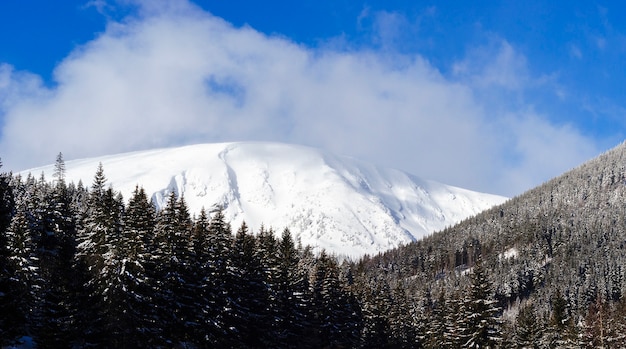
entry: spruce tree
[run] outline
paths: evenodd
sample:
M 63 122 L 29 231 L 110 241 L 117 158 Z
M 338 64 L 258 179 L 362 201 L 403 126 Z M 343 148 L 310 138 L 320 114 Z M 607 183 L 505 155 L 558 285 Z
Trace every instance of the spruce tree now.
M 57 346 L 64 346 L 71 345 L 80 331 L 79 320 L 80 305 L 77 301 L 80 297 L 80 289 L 79 280 L 84 279 L 86 275 L 78 275 L 82 272 L 77 269 L 74 262 L 77 244 L 77 212 L 73 209 L 71 194 L 65 182 L 65 167 L 61 154 L 59 154 L 54 175 L 56 179 L 46 200 L 49 204 L 49 211 L 46 215 L 51 243 L 47 244 L 50 251 L 42 260 L 41 269 L 46 281 L 42 287 L 41 297 L 43 302 L 44 318 L 40 325 L 40 340 Z
M 470 275 L 471 283 L 465 303 L 467 315 L 467 333 L 468 339 L 464 346 L 471 348 L 494 348 L 498 346 L 501 339 L 499 316 L 499 309 L 493 297 L 492 287 L 487 275 L 486 271 L 483 267 L 481 259 L 474 266 Z
M 427 323 L 426 336 L 425 343 L 428 348 L 444 348 L 443 342 L 444 334 L 446 331 L 446 315 L 447 301 L 445 291 L 446 290 L 442 288 L 439 293 L 436 301 L 430 306 L 429 320 Z
M 232 235 L 229 224 L 225 220 L 223 211 L 220 207 L 213 215 L 208 226 L 208 243 L 206 272 L 202 287 L 204 295 L 207 301 L 204 308 L 205 320 L 204 326 L 205 330 L 206 346 L 229 346 L 228 336 L 231 334 L 227 324 L 226 315 L 227 309 L 231 309 L 234 305 L 232 300 L 228 292 L 228 283 L 232 281 L 232 271 L 230 255 L 231 255 Z
M 227 316 L 228 321 L 232 321 L 231 327 L 240 344 L 237 346 L 248 347 L 266 347 L 270 338 L 266 336 L 271 327 L 271 323 L 267 305 L 269 299 L 267 286 L 265 282 L 265 275 L 260 258 L 256 250 L 256 239 L 248 231 L 247 226 L 244 221 L 235 236 L 231 253 L 233 276 L 232 282 L 227 283 L 230 287 L 228 293 L 232 300 L 234 306 L 232 310 Z
M 357 337 L 356 333 L 360 328 L 355 331 L 354 324 L 355 318 L 354 305 L 351 301 L 343 284 L 339 278 L 339 269 L 336 260 L 328 255 L 323 251 L 318 259 L 314 275 L 313 290 L 314 313 L 315 317 L 314 324 L 318 332 L 321 341 L 320 346 L 340 347 L 354 345 L 357 341 Z
M 542 342 L 543 334 L 543 327 L 537 316 L 534 304 L 530 301 L 520 307 L 519 313 L 516 319 L 515 334 L 515 344 L 517 348 L 539 349 Z
M 445 330 L 442 338 L 441 339 L 442 343 L 441 348 L 457 348 L 468 344 L 469 320 L 467 309 L 467 301 L 460 292 L 452 292 L 445 303 Z
M 11 180 L 11 173 L 0 172 L 0 234 L 5 232 L 9 225 L 13 216 L 15 203 L 14 200 L 13 190 L 10 184 Z M 2 163 L 0 159 L 0 170 L 2 167 Z
M 81 300 L 82 314 L 81 325 L 83 329 L 85 340 L 94 345 L 111 345 L 112 334 L 110 311 L 107 307 L 111 298 L 109 292 L 113 290 L 109 287 L 114 279 L 116 257 L 114 248 L 119 241 L 121 233 L 121 216 L 123 204 L 111 188 L 105 189 L 106 179 L 101 162 L 96 172 L 92 186 L 89 192 L 78 235 L 78 241 L 76 257 L 76 268 L 83 271 L 88 276 L 84 281 L 82 293 L 84 296 Z
M 152 322 L 149 316 L 152 305 L 152 290 L 149 284 L 147 269 L 149 258 L 146 242 L 150 240 L 154 230 L 154 208 L 148 201 L 145 191 L 136 187 L 125 211 L 123 222 L 123 228 L 119 239 L 113 242 L 110 279 L 108 281 L 106 304 L 108 316 L 110 320 L 111 345 L 120 348 L 126 347 L 131 348 L 151 344 L 153 331 Z
M 202 208 L 198 217 L 193 223 L 192 232 L 192 244 L 193 256 L 192 273 L 190 282 L 194 285 L 194 289 L 193 308 L 188 321 L 192 326 L 190 330 L 197 343 L 202 346 L 207 344 L 205 319 L 208 301 L 206 292 L 205 281 L 208 272 L 209 256 L 209 219 L 205 209 Z
M 35 253 L 35 247 L 31 238 L 31 234 L 25 214 L 24 210 L 19 210 L 13 218 L 6 232 L 8 255 L 8 270 L 11 270 L 8 292 L 5 296 L 12 298 L 12 305 L 4 307 L 5 314 L 2 315 L 7 316 L 7 322 L 2 326 L 3 338 L 17 338 L 32 333 L 33 328 L 29 325 L 34 325 L 34 320 L 31 316 L 32 312 L 36 310 L 36 303 L 38 294 L 35 291 L 37 285 L 40 284 L 39 276 Z
M 282 347 L 290 348 L 297 347 L 307 330 L 311 325 L 311 306 L 308 295 L 308 273 L 300 265 L 300 257 L 289 230 L 285 228 L 276 246 L 275 267 L 272 284 L 274 299 L 272 306 L 275 320 L 276 318 L 275 328 L 278 344 Z M 273 239 L 273 233 L 269 230 L 267 241 Z
M 155 266 L 153 278 L 154 282 L 155 301 L 158 305 L 157 320 L 161 329 L 162 339 L 166 345 L 175 345 L 186 343 L 193 332 L 194 324 L 186 321 L 193 318 L 193 302 L 190 298 L 196 286 L 186 283 L 193 279 L 191 260 L 192 247 L 191 232 L 191 220 L 185 202 L 176 198 L 176 194 L 172 192 L 168 197 L 166 205 L 158 214 L 155 232 L 155 246 L 153 252 L 153 261 Z
M 390 303 L 389 298 L 391 291 L 388 283 L 384 280 L 369 281 L 374 285 L 367 287 L 363 302 L 363 326 L 361 336 L 361 346 L 365 348 L 386 348 L 390 346 L 390 329 L 388 315 L 390 311 Z
M 56 159 L 54 169 L 53 178 L 54 176 L 57 180 L 57 181 L 64 184 L 65 183 L 65 179 L 66 169 L 65 162 L 63 158 L 63 153 L 59 152 Z
M 14 199 L 13 190 L 10 184 L 10 175 L 3 172 L 0 175 L 0 345 L 4 345 L 9 344 L 9 339 L 13 337 L 9 333 L 9 325 L 13 323 L 12 315 L 14 306 L 14 298 L 10 296 L 13 286 L 12 277 L 15 271 L 9 263 L 10 253 L 8 247 L 7 235 L 6 233 L 12 219 L 14 210 Z M 0 169 L 3 166 L 0 160 Z

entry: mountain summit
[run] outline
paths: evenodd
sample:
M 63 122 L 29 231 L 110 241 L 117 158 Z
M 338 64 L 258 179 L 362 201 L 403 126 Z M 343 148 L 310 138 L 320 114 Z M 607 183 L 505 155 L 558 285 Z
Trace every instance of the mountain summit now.
M 90 185 L 99 163 L 102 163 L 109 184 L 128 198 L 136 185 L 142 186 L 151 197 L 157 207 L 162 207 L 171 191 L 183 195 L 192 213 L 198 213 L 203 206 L 210 211 L 222 205 L 226 217 L 236 229 L 243 221 L 256 232 L 262 225 L 279 231 L 286 227 L 303 243 L 341 255 L 354 256 L 377 253 L 420 238 L 505 201 L 505 197 L 475 192 L 422 179 L 394 169 L 380 167 L 348 157 L 334 155 L 314 148 L 276 143 L 244 142 L 238 143 L 203 144 L 174 148 L 135 152 L 66 162 L 66 180 Z M 43 172 L 47 178 L 52 178 L 54 165 L 24 171 L 36 175 Z

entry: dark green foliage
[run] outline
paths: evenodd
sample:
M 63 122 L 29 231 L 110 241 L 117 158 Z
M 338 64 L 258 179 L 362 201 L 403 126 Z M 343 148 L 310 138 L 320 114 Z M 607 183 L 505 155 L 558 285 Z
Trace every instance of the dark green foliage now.
M 0 346 L 7 344 L 13 339 L 14 335 L 12 328 L 14 327 L 13 313 L 16 312 L 13 300 L 15 299 L 12 295 L 15 286 L 12 277 L 15 271 L 9 262 L 11 254 L 8 248 L 8 238 L 6 232 L 11 222 L 14 211 L 14 197 L 13 190 L 10 185 L 10 174 L 0 172 Z M 0 169 L 2 164 L 0 163 Z
M 228 293 L 233 305 L 232 311 L 227 314 L 227 320 L 233 322 L 228 327 L 232 329 L 233 335 L 232 341 L 236 338 L 238 342 L 237 346 L 246 347 L 256 347 L 263 348 L 269 346 L 267 335 L 271 329 L 272 319 L 268 306 L 269 300 L 269 290 L 266 284 L 262 261 L 256 253 L 256 239 L 248 231 L 247 225 L 243 222 L 236 234 L 233 242 L 231 262 L 233 282 L 228 283 L 229 288 Z
M 322 251 L 317 261 L 313 277 L 312 294 L 314 322 L 313 326 L 317 330 L 320 347 L 348 347 L 355 346 L 359 339 L 361 317 L 360 310 L 352 300 L 350 294 L 345 290 L 346 284 L 339 279 L 339 269 L 336 260 Z
M 25 333 L 29 330 L 27 321 L 29 313 L 33 310 L 36 298 L 35 289 L 38 279 L 38 275 L 36 263 L 35 248 L 31 238 L 31 233 L 24 212 L 20 209 L 12 220 L 6 231 L 6 247 L 8 252 L 8 256 L 6 268 L 7 272 L 6 288 L 7 292 L 4 296 L 8 300 L 10 300 L 9 304 L 3 304 L 3 314 L 6 318 L 2 325 L 3 338 L 16 338 L 21 333 Z
M 203 307 L 204 319 L 204 325 L 206 342 L 216 346 L 221 345 L 225 345 L 230 334 L 225 313 L 225 309 L 232 309 L 233 306 L 232 301 L 228 294 L 228 288 L 226 282 L 233 280 L 230 256 L 232 243 L 232 233 L 230 229 L 230 225 L 226 223 L 223 212 L 220 208 L 215 212 L 208 225 L 207 237 L 206 262 L 204 266 L 204 277 L 202 285 L 202 294 L 206 302 Z
M 493 297 L 490 281 L 488 280 L 482 264 L 480 261 L 475 265 L 470 275 L 471 282 L 468 296 L 465 300 L 465 308 L 464 306 L 466 325 L 465 329 L 467 341 L 464 345 L 469 348 L 496 348 L 501 340 L 500 325 L 498 320 L 499 310 Z
M 184 198 L 177 199 L 175 193 L 171 192 L 165 207 L 158 215 L 155 230 L 155 246 L 152 252 L 152 260 L 154 264 L 154 273 L 151 277 L 153 290 L 153 305 L 156 305 L 155 321 L 157 325 L 156 331 L 162 336 L 161 340 L 168 345 L 188 342 L 193 335 L 199 325 L 194 320 L 195 303 L 194 298 L 200 288 L 195 272 L 196 265 L 193 259 L 192 224 Z
M 111 271 L 107 283 L 108 287 L 104 301 L 110 321 L 111 345 L 118 348 L 127 347 L 131 348 L 141 346 L 151 342 L 153 331 L 150 321 L 146 317 L 153 305 L 153 293 L 148 282 L 148 275 L 147 268 L 150 262 L 146 243 L 152 239 L 154 227 L 154 209 L 149 202 L 143 189 L 136 188 L 125 211 L 124 225 L 119 238 L 114 243 L 110 252 L 113 256 L 108 267 Z
M 14 194 L 10 184 L 11 178 L 11 173 L 0 172 L 0 232 L 4 232 L 8 227 L 11 221 L 14 211 Z M 2 168 L 2 164 L 0 160 L 0 169 Z
M 519 313 L 516 320 L 516 324 L 514 336 L 514 343 L 517 348 L 540 349 L 543 341 L 543 334 L 545 329 L 544 325 L 537 316 L 535 307 L 533 303 L 530 302 L 520 307 Z
M 276 335 L 277 342 L 281 347 L 290 348 L 298 347 L 304 337 L 310 329 L 312 317 L 308 286 L 308 272 L 300 267 L 300 257 L 289 230 L 285 229 L 277 245 L 274 239 L 272 231 L 261 232 L 259 236 L 261 246 L 266 246 L 267 262 L 271 271 L 269 280 L 274 302 L 271 303 L 274 319 L 273 330 Z

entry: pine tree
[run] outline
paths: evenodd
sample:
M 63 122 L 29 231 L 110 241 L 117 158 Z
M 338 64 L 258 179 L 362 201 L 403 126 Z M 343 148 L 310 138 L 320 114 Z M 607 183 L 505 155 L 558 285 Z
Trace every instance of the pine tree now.
M 196 307 L 197 303 L 195 299 L 200 292 L 203 284 L 201 276 L 197 274 L 197 270 L 198 266 L 196 257 L 193 250 L 193 223 L 190 216 L 188 208 L 183 196 L 181 196 L 177 202 L 176 209 L 176 224 L 178 233 L 174 250 L 176 261 L 178 275 L 176 297 L 177 301 L 180 305 L 179 320 L 181 328 L 181 332 L 178 336 L 180 342 L 184 345 L 192 344 L 195 339 L 195 336 L 202 324 L 196 320 Z
M 468 340 L 464 346 L 471 348 L 495 348 L 501 340 L 500 325 L 498 317 L 499 310 L 494 299 L 491 284 L 487 277 L 487 274 L 482 265 L 482 261 L 480 259 L 474 266 L 471 275 L 471 284 L 467 300 L 465 301 L 467 314 L 467 330 Z
M 112 338 L 112 323 L 108 306 L 111 300 L 113 288 L 109 287 L 115 279 L 115 274 L 118 270 L 116 263 L 115 247 L 119 242 L 121 235 L 121 216 L 123 209 L 123 204 L 120 197 L 116 195 L 112 188 L 105 189 L 106 179 L 102 164 L 100 163 L 93 182 L 82 217 L 78 238 L 76 258 L 76 270 L 83 270 L 87 277 L 83 286 L 82 310 L 83 318 L 81 319 L 85 340 L 95 345 L 109 345 Z
M 273 338 L 276 340 L 278 333 L 274 332 L 278 330 L 277 326 L 279 322 L 279 314 L 277 299 L 278 293 L 279 269 L 278 242 L 272 230 L 266 230 L 262 224 L 256 237 L 257 243 L 257 247 L 255 252 L 258 259 L 260 260 L 264 275 L 265 283 L 268 289 L 268 298 L 269 302 L 268 306 L 269 310 L 273 315 L 273 319 L 270 323 Z
M 155 246 L 152 253 L 155 267 L 153 278 L 155 290 L 155 302 L 159 305 L 156 317 L 163 335 L 162 339 L 166 345 L 172 345 L 183 344 L 188 342 L 197 325 L 187 320 L 194 318 L 194 303 L 192 297 L 200 286 L 187 282 L 193 280 L 192 245 L 192 224 L 184 199 L 177 200 L 176 195 L 173 191 L 169 196 L 165 206 L 158 215 L 155 231 Z
M 543 328 L 537 316 L 534 304 L 529 300 L 525 305 L 521 306 L 516 320 L 515 335 L 515 344 L 517 348 L 536 349 L 540 348 L 540 344 L 542 343 L 543 332 Z
M 192 335 L 198 345 L 206 345 L 206 328 L 205 319 L 208 302 L 205 285 L 205 279 L 208 273 L 209 255 L 209 226 L 210 222 L 205 209 L 202 208 L 198 217 L 193 223 L 192 234 L 192 246 L 194 259 L 192 269 L 191 282 L 194 286 L 193 310 L 187 322 L 194 324 L 190 329 Z
M 452 293 L 445 303 L 445 313 L 444 317 L 445 321 L 445 330 L 442 338 L 441 339 L 442 343 L 441 348 L 455 348 L 464 347 L 468 342 L 468 334 L 469 320 L 467 310 L 467 302 L 460 293 Z
M 230 229 L 230 225 L 226 223 L 222 209 L 220 208 L 214 214 L 209 223 L 208 230 L 208 243 L 206 272 L 202 287 L 202 293 L 206 300 L 206 304 L 204 308 L 205 319 L 206 323 L 204 324 L 205 332 L 204 336 L 206 341 L 205 346 L 224 347 L 229 345 L 228 338 L 230 334 L 225 317 L 227 310 L 233 307 L 233 303 L 228 292 L 228 282 L 232 282 L 232 272 L 230 256 L 231 254 L 232 238 Z
M 339 269 L 336 260 L 322 251 L 318 259 L 314 273 L 313 292 L 313 301 L 315 320 L 314 324 L 319 334 L 318 335 L 321 341 L 320 346 L 341 347 L 355 345 L 358 340 L 357 333 L 360 329 L 360 326 L 355 326 L 355 322 L 359 322 L 360 318 L 353 307 L 355 305 L 350 298 L 343 284 L 339 278 Z
M 446 306 L 447 308 L 445 291 L 442 287 L 436 300 L 430 307 L 429 321 L 427 322 L 426 337 L 425 343 L 427 348 L 444 348 L 443 342 L 444 334 L 446 331 Z
M 14 204 L 15 206 L 13 191 L 10 184 L 11 174 L 3 172 L 0 172 L 0 233 L 4 233 L 8 227 L 11 221 L 14 211 Z M 0 170 L 2 167 L 2 163 L 0 159 Z
M 272 305 L 274 317 L 276 320 L 275 327 L 277 344 L 281 347 L 290 348 L 297 347 L 310 325 L 310 304 L 308 294 L 308 274 L 300 265 L 300 257 L 289 230 L 285 228 L 280 239 L 276 245 L 271 230 L 267 232 L 267 238 L 262 230 L 259 236 L 260 241 L 268 240 L 266 249 L 270 251 L 268 263 L 276 263 L 272 279 L 272 287 L 274 299 Z
M 151 239 L 154 227 L 154 207 L 149 203 L 144 190 L 136 187 L 125 211 L 123 228 L 119 239 L 115 240 L 112 247 L 111 270 L 105 300 L 111 335 L 111 345 L 118 348 L 131 348 L 151 344 L 153 331 L 148 315 L 152 306 L 152 294 L 146 269 L 149 262 L 149 255 L 145 243 Z
M 14 298 L 10 296 L 13 289 L 13 284 L 12 277 L 15 272 L 9 262 L 10 254 L 8 247 L 7 234 L 7 229 L 11 223 L 14 210 L 14 199 L 13 190 L 10 184 L 10 175 L 3 172 L 0 175 L 0 346 L 9 344 L 9 339 L 12 339 L 13 335 L 9 329 L 10 324 L 14 323 L 12 317 L 14 306 Z M 0 160 L 0 168 L 3 166 Z
M 260 258 L 256 250 L 256 239 L 248 231 L 247 226 L 244 221 L 236 233 L 231 252 L 232 258 L 233 281 L 227 284 L 231 287 L 228 291 L 234 305 L 231 313 L 227 314 L 233 325 L 231 327 L 243 347 L 266 347 L 269 339 L 266 334 L 272 328 L 267 305 L 269 292 L 265 280 L 265 275 Z
M 372 286 L 367 287 L 365 297 L 364 295 L 363 314 L 364 322 L 361 337 L 361 346 L 365 348 L 387 348 L 391 346 L 390 339 L 391 333 L 388 319 L 388 315 L 390 311 L 390 303 L 389 298 L 391 291 L 389 286 L 386 280 L 371 280 Z
M 94 179 L 88 199 L 86 210 L 83 214 L 84 217 L 79 234 L 78 256 L 91 272 L 95 274 L 100 272 L 104 266 L 104 259 L 109 247 L 108 243 L 113 235 L 111 230 L 114 228 L 110 218 L 109 208 L 106 202 L 105 193 L 105 187 L 106 179 L 102 164 L 100 163 Z
M 41 256 L 41 270 L 44 282 L 40 287 L 40 294 L 43 311 L 43 318 L 39 324 L 39 333 L 40 341 L 60 347 L 72 345 L 80 329 L 78 317 L 81 308 L 78 303 L 80 286 L 77 281 L 85 278 L 74 265 L 77 243 L 77 215 L 72 206 L 72 200 L 70 192 L 65 182 L 65 166 L 59 153 L 54 176 L 57 178 L 45 200 L 48 204 L 48 210 L 45 214 L 45 222 L 47 222 L 48 240 L 46 244 L 48 253 Z
M 31 234 L 25 214 L 24 210 L 18 210 L 6 232 L 7 241 L 9 270 L 11 271 L 9 284 L 10 286 L 6 295 L 12 299 L 12 305 L 5 307 L 5 315 L 9 321 L 2 327 L 4 334 L 3 338 L 17 338 L 31 332 L 30 324 L 33 319 L 29 318 L 32 312 L 36 307 L 36 300 L 35 285 L 39 283 L 39 277 L 35 253 L 34 254 L 35 247 L 31 238 Z
M 578 344 L 578 329 L 575 323 L 572 319 L 569 313 L 569 308 L 567 299 L 563 295 L 558 288 L 551 300 L 552 306 L 547 336 L 550 338 L 546 339 L 551 347 L 575 348 Z
M 409 294 L 402 283 L 398 283 L 393 291 L 391 299 L 390 310 L 388 316 L 390 328 L 390 341 L 392 346 L 396 348 L 421 348 L 423 345 L 423 335 L 420 326 L 416 321 L 418 317 L 417 310 L 417 306 L 415 302 L 409 300 Z
M 66 169 L 65 162 L 63 158 L 63 155 L 60 151 L 56 159 L 53 176 L 54 177 L 56 178 L 58 182 L 62 183 L 64 186 L 65 182 L 65 177 Z

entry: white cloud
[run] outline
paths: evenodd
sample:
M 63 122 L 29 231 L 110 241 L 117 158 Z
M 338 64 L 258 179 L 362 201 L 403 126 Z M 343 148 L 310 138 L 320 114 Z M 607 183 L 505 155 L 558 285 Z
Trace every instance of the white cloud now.
M 480 190 L 512 195 L 585 159 L 593 153 L 590 141 L 570 127 L 555 126 L 536 116 L 530 117 L 511 110 L 504 119 L 498 113 L 509 104 L 492 105 L 475 92 L 487 85 L 519 90 L 527 83 L 526 59 L 505 42 L 493 56 L 482 56 L 480 66 L 469 59 L 458 65 L 458 75 L 452 78 L 444 77 L 422 57 L 362 50 L 310 49 L 281 38 L 267 36 L 247 27 L 237 28 L 184 2 L 170 1 L 169 11 L 161 12 L 152 7 L 144 7 L 141 17 L 122 23 L 112 23 L 101 36 L 70 54 L 55 70 L 56 85 L 47 89 L 32 75 L 13 71 L 8 65 L 0 66 L 0 99 L 5 120 L 0 141 L 3 162 L 10 169 L 19 169 L 51 162 L 61 150 L 67 159 L 155 147 L 204 142 L 247 140 L 271 140 L 306 144 L 409 171 L 423 177 Z M 563 162 L 546 161 L 546 154 L 559 157 Z M 512 153 L 520 162 L 510 163 Z
M 508 130 L 504 135 L 509 141 L 507 146 L 511 149 L 509 166 L 503 166 L 503 176 L 498 185 L 502 191 L 506 191 L 506 187 L 517 188 L 531 188 L 555 176 L 578 165 L 583 161 L 597 155 L 598 151 L 597 147 L 585 137 L 578 132 L 570 124 L 558 125 L 552 124 L 543 117 L 532 111 L 522 112 L 517 115 L 510 115 L 500 121 L 502 129 Z M 507 143 L 504 139 L 502 145 Z

